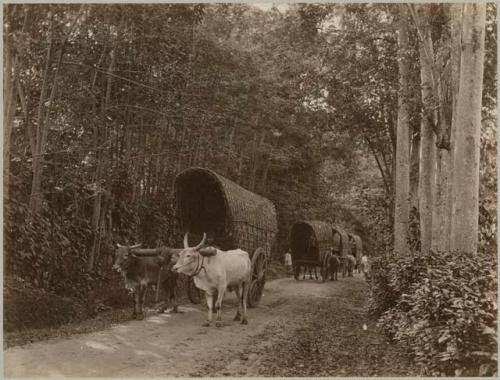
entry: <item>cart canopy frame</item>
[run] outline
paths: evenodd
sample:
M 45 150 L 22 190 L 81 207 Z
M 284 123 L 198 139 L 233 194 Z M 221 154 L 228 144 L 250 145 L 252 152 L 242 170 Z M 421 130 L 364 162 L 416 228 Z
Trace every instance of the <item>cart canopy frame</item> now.
M 176 214 L 179 219 L 181 229 L 190 232 L 189 245 L 195 245 L 203 232 L 207 233 L 211 243 L 225 250 L 240 248 L 252 255 L 257 248 L 263 248 L 269 256 L 271 247 L 278 229 L 275 206 L 271 201 L 248 190 L 209 169 L 194 167 L 185 170 L 177 175 L 174 186 Z
M 291 227 L 289 239 L 293 265 L 306 264 L 321 266 L 325 255 L 330 252 L 332 245 L 332 228 L 329 224 L 322 221 L 298 221 Z

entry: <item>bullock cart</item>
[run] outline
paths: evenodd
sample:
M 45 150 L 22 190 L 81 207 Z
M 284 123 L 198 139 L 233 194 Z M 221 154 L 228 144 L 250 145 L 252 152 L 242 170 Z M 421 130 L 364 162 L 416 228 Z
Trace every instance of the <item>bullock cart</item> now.
M 355 234 L 351 233 L 349 233 L 349 242 L 351 250 L 351 254 L 356 258 L 356 264 L 358 273 L 361 273 L 361 262 L 363 254 L 363 246 L 361 237 Z
M 292 227 L 289 236 L 289 241 L 292 258 L 292 263 L 295 280 L 299 280 L 300 270 L 302 268 L 320 267 L 322 282 L 326 281 L 328 273 L 328 258 L 331 253 L 332 245 L 332 227 L 327 223 L 320 221 L 298 221 Z
M 193 167 L 185 170 L 178 174 L 174 184 L 176 216 L 179 220 L 181 229 L 189 232 L 188 240 L 190 247 L 198 244 L 204 232 L 207 234 L 208 244 L 213 245 L 223 250 L 241 248 L 249 253 L 252 264 L 252 270 L 250 286 L 248 296 L 248 306 L 253 307 L 257 306 L 262 296 L 266 278 L 266 271 L 268 261 L 277 231 L 276 211 L 272 202 L 267 199 L 245 189 L 237 184 L 209 169 Z
M 333 226 L 332 228 L 333 242 L 332 253 L 338 256 L 340 260 L 341 266 L 342 275 L 344 278 L 348 270 L 348 264 L 347 255 L 351 255 L 351 248 L 348 234 L 345 230 L 338 226 Z

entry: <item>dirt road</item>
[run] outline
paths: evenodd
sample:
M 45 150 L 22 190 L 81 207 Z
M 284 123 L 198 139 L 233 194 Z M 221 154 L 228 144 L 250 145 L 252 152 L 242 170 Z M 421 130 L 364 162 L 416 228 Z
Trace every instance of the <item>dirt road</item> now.
M 4 354 L 5 375 L 9 377 L 64 377 L 68 376 L 117 377 L 145 377 L 223 375 L 262 375 L 262 355 L 271 345 L 288 340 L 289 334 L 296 335 L 297 328 L 307 328 L 304 314 L 314 309 L 315 305 L 325 304 L 332 305 L 339 296 L 348 299 L 350 289 L 356 286 L 358 293 L 366 291 L 366 286 L 360 276 L 323 284 L 318 281 L 309 280 L 297 282 L 289 278 L 267 282 L 261 304 L 257 308 L 249 309 L 249 325 L 241 325 L 232 321 L 235 311 L 236 299 L 233 293 L 229 295 L 223 305 L 223 327 L 201 327 L 207 316 L 203 306 L 185 305 L 181 307 L 183 314 L 149 314 L 145 320 L 128 322 L 100 332 L 63 339 L 56 339 L 8 349 Z M 355 325 L 361 332 L 363 324 L 374 325 L 369 320 L 358 319 L 364 313 L 358 305 L 352 305 L 353 310 L 358 310 Z

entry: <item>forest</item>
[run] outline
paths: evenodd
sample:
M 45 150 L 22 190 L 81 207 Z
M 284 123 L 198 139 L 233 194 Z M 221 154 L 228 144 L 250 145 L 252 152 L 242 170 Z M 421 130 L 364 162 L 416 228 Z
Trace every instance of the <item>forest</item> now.
M 496 371 L 497 225 L 496 123 L 497 37 L 496 4 L 289 4 L 284 10 L 241 4 L 14 4 L 3 7 L 4 211 L 4 305 L 6 331 L 35 326 L 52 303 L 70 309 L 83 304 L 76 314 L 93 315 L 104 307 L 120 307 L 121 281 L 111 269 L 116 243 L 180 247 L 184 231 L 180 231 L 174 211 L 173 183 L 177 173 L 192 166 L 209 168 L 247 189 L 271 200 L 276 207 L 279 228 L 271 256 L 279 263 L 288 248 L 288 234 L 293 223 L 302 219 L 321 220 L 340 225 L 362 237 L 367 254 L 374 260 L 369 309 L 392 338 L 410 344 L 417 361 L 429 375 L 490 375 Z

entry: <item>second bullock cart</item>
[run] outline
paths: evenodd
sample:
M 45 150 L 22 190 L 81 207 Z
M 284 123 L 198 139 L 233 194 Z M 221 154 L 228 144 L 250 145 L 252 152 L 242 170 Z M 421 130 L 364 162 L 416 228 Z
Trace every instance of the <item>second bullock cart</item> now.
M 298 221 L 292 227 L 289 237 L 289 242 L 292 259 L 293 270 L 295 279 L 299 280 L 301 269 L 320 267 L 322 282 L 326 281 L 328 270 L 328 257 L 331 251 L 332 245 L 332 229 L 329 224 L 321 221 Z
M 276 211 L 272 202 L 267 199 L 247 190 L 230 180 L 209 169 L 201 168 L 189 168 L 178 174 L 174 185 L 176 214 L 179 219 L 181 229 L 189 232 L 188 241 L 190 246 L 198 244 L 203 234 L 206 233 L 208 243 L 224 250 L 240 248 L 248 252 L 252 263 L 251 281 L 248 296 L 248 306 L 256 307 L 262 296 L 266 278 L 266 272 L 268 261 L 277 231 Z
M 334 226 L 322 221 L 299 221 L 294 224 L 290 232 L 289 241 L 290 249 L 292 257 L 292 263 L 295 280 L 299 280 L 301 269 L 320 267 L 322 281 L 325 282 L 331 274 L 329 271 L 329 257 L 333 254 L 338 256 L 341 264 L 340 269 L 344 277 L 347 269 L 345 263 L 346 257 L 350 252 L 349 237 L 346 231 L 338 226 Z
M 357 273 L 361 273 L 361 267 L 363 252 L 363 246 L 361 237 L 353 233 L 349 233 L 349 242 L 351 250 L 351 254 L 356 258 Z
M 351 254 L 350 236 L 345 230 L 338 226 L 332 226 L 333 241 L 332 254 L 336 255 L 340 260 L 340 270 L 342 273 L 343 278 L 349 273 L 347 255 Z

